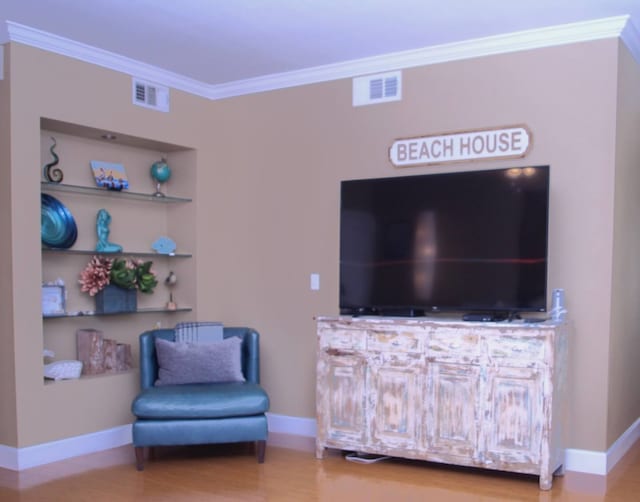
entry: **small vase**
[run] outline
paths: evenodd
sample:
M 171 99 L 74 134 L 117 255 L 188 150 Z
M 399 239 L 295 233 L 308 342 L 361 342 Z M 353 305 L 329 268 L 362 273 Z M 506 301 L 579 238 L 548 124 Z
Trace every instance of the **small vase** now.
M 113 285 L 107 285 L 104 289 L 96 294 L 95 299 L 96 307 L 95 311 L 102 314 L 124 312 L 135 312 L 137 309 L 137 293 L 135 289 L 126 289 Z

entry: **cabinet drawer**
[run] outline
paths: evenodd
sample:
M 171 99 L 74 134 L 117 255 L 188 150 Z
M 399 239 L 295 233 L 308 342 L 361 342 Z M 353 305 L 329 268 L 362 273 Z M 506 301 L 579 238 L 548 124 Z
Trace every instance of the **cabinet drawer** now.
M 329 348 L 336 349 L 364 350 L 366 346 L 366 335 L 365 331 L 348 329 L 330 329 L 326 330 L 321 330 L 319 334 L 320 336 L 319 343 L 321 348 L 325 349 Z
M 481 352 L 480 347 L 480 337 L 475 333 L 454 329 L 443 328 L 432 332 L 429 338 L 427 350 L 427 356 L 430 361 L 449 362 L 476 363 L 479 361 Z
M 380 351 L 384 352 L 388 351 L 407 352 L 422 352 L 423 345 L 422 341 L 424 337 L 416 333 L 403 331 L 397 330 L 368 330 L 367 335 L 367 349 L 371 351 Z
M 498 336 L 486 336 L 487 354 L 490 359 L 507 359 L 516 363 L 519 361 L 528 365 L 535 363 L 543 364 L 546 359 L 546 338 L 544 337 L 510 335 L 508 334 L 501 334 Z M 500 364 L 507 364 L 506 361 Z

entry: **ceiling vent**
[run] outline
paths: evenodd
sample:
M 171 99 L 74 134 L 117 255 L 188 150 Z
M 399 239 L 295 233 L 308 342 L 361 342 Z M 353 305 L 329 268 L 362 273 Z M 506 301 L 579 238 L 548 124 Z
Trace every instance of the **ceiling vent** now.
M 393 72 L 354 78 L 353 81 L 353 106 L 360 106 L 401 100 L 401 71 Z
M 152 83 L 147 82 L 139 79 L 133 78 L 132 81 L 133 104 L 163 112 L 169 112 L 169 88 Z

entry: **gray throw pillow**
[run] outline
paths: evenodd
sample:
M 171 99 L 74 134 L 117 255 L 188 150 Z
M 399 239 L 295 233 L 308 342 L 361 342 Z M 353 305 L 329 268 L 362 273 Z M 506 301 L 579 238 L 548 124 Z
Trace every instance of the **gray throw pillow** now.
M 241 367 L 241 349 L 242 339 L 234 336 L 218 342 L 202 343 L 195 344 L 179 342 L 172 342 L 156 337 L 155 344 L 159 368 L 158 380 L 155 381 L 155 386 L 195 383 L 245 382 Z

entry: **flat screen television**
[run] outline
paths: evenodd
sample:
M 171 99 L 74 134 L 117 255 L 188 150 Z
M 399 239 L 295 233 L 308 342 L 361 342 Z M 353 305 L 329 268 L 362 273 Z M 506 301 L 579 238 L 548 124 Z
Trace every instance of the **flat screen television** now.
M 502 169 L 341 181 L 340 239 L 340 310 L 343 315 L 423 315 L 440 312 L 491 313 L 497 315 L 512 316 L 519 312 L 546 312 L 549 185 L 549 165 Z

